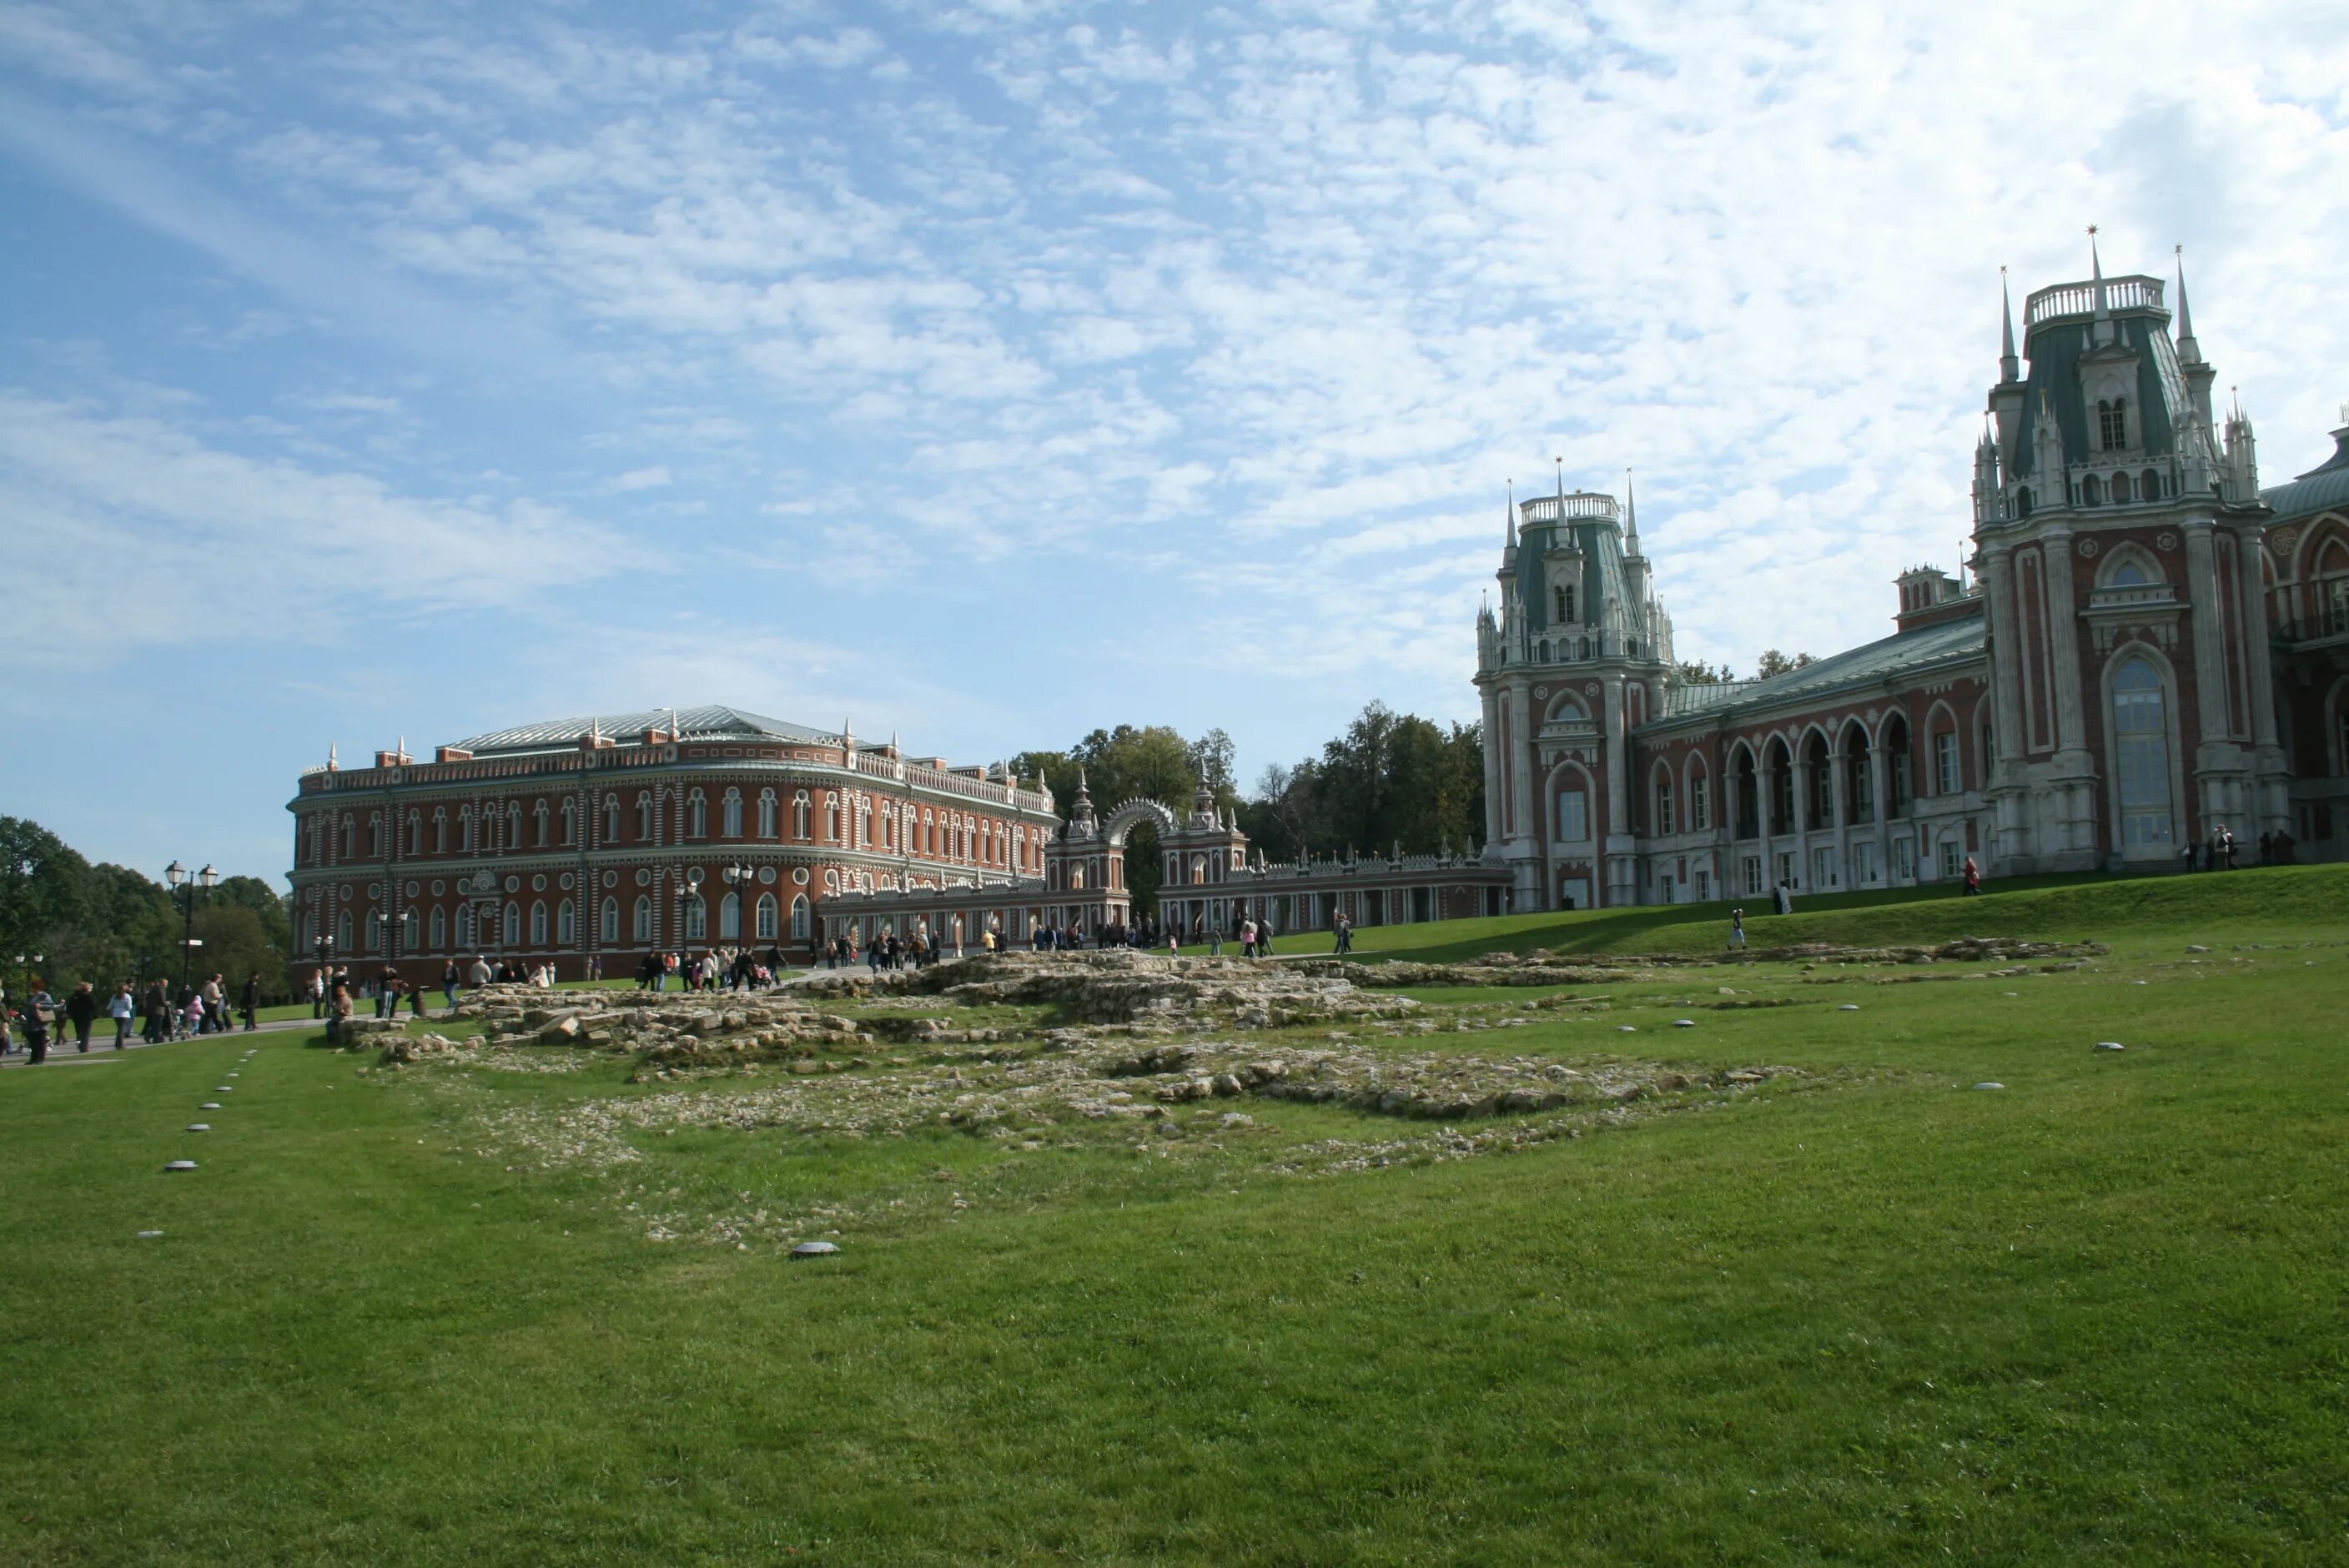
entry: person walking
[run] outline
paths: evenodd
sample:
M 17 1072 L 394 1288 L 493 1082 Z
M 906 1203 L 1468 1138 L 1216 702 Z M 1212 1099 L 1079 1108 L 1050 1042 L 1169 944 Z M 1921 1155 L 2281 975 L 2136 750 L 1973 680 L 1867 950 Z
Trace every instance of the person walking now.
M 257 1013 L 260 1003 L 260 983 L 258 972 L 251 973 L 242 989 L 240 1006 L 244 1033 L 257 1030 Z
M 46 1061 L 48 1051 L 53 1005 L 47 992 L 40 987 L 36 979 L 34 995 L 27 1001 L 23 1017 L 26 1039 L 30 1065 L 41 1065 Z
M 1962 896 L 1975 896 L 1981 893 L 1981 874 L 1975 859 L 1970 855 L 1964 861 L 1962 877 Z
M 1747 946 L 1742 907 L 1733 907 L 1731 913 L 1732 923 L 1728 944 L 1731 949 L 1743 950 Z
M 164 983 L 160 978 L 149 985 L 143 1000 L 143 1008 L 146 1023 L 143 1037 L 149 1045 L 162 1043 L 170 1035 L 170 1006 Z
M 113 1047 L 118 1050 L 127 1048 L 132 1019 L 137 1010 L 131 985 L 124 981 L 108 1001 L 107 1010 L 116 1027 Z
M 457 992 L 460 982 L 460 971 L 452 957 L 445 963 L 441 982 L 441 985 L 449 1012 L 454 1013 L 457 1004 Z
M 75 1027 L 78 1052 L 85 1054 L 89 1050 L 92 1026 L 98 1010 L 98 1002 L 90 981 L 80 982 L 66 1004 L 66 1013 Z
M 205 1033 L 223 1032 L 227 1026 L 227 1010 L 225 1005 L 225 990 L 221 974 L 214 974 L 202 985 L 202 995 L 205 1006 Z

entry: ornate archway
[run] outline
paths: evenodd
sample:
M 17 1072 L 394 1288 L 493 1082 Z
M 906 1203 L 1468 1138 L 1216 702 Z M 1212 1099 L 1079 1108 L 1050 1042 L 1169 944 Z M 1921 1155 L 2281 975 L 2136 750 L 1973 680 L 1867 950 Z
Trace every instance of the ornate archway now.
M 1123 848 L 1133 827 L 1146 819 L 1156 828 L 1164 843 L 1180 832 L 1179 819 L 1174 811 L 1160 802 L 1146 799 L 1135 799 L 1121 806 L 1103 821 L 1101 830 L 1102 841 L 1112 847 Z

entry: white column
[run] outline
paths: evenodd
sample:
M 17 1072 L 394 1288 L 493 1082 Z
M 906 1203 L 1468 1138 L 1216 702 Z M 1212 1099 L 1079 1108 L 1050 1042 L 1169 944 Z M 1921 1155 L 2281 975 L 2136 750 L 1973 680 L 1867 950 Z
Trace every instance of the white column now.
M 2205 745 L 2224 744 L 2230 732 L 2221 626 L 2216 578 L 2212 521 L 2206 517 L 2189 519 L 2185 524 L 2188 542 L 2189 590 L 2191 596 L 2190 621 L 2194 647 L 2199 737 Z
M 1871 742 L 1868 748 L 1871 788 L 1874 800 L 1878 871 L 1882 885 L 1892 886 L 1894 860 L 1890 852 L 1892 835 L 1891 798 L 1889 790 L 1891 773 L 1889 748 L 1880 743 Z
M 2077 615 L 2073 573 L 2073 541 L 2068 530 L 2052 526 L 2044 535 L 2050 646 L 2054 671 L 2054 704 L 2057 750 L 2076 751 L 2085 746 L 2085 726 L 2082 699 L 2083 681 L 2077 643 Z

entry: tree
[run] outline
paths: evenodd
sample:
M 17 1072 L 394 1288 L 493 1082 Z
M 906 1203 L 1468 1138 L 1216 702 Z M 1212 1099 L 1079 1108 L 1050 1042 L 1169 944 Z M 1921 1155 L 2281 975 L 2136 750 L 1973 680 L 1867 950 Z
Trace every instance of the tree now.
M 1715 668 L 1700 660 L 1681 662 L 1675 665 L 1674 679 L 1680 685 L 1702 686 L 1732 683 L 1737 679 L 1730 666 L 1724 664 Z
M 51 935 L 87 918 L 92 890 L 88 862 L 53 834 L 29 820 L 0 816 L 0 962 L 13 965 L 17 954 L 49 954 Z M 52 964 L 49 979 L 59 978 Z
M 1806 653 L 1799 653 L 1790 657 L 1775 648 L 1764 650 L 1757 665 L 1757 678 L 1765 679 L 1805 667 L 1816 662 L 1814 656 Z

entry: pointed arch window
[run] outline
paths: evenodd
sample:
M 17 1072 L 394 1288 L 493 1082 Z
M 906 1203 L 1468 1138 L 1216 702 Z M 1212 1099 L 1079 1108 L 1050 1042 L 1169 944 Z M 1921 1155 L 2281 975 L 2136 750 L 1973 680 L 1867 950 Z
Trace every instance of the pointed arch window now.
M 456 917 L 456 944 L 460 949 L 471 949 L 476 946 L 476 917 L 473 906 L 470 903 L 459 906 Z
M 699 789 L 696 789 L 688 794 L 687 818 L 687 836 L 697 841 L 707 837 L 707 805 L 705 796 Z
M 548 911 L 543 902 L 534 901 L 532 906 L 530 919 L 531 943 L 535 946 L 544 946 L 549 939 Z
M 607 944 L 616 944 L 620 938 L 620 911 L 617 898 L 606 897 L 601 907 L 600 924 L 601 941 Z
M 564 847 L 574 847 L 577 842 L 577 804 L 575 800 L 566 799 L 562 806 L 562 842 Z
M 509 802 L 506 814 L 507 825 L 506 847 L 510 849 L 519 849 L 523 841 L 523 813 L 520 801 Z
M 604 801 L 604 840 L 607 843 L 616 842 L 620 835 L 620 803 L 617 796 L 607 794 Z
M 2098 401 L 2099 442 L 2101 449 L 2108 451 L 2124 449 L 2127 446 L 2127 398 Z
M 574 945 L 575 939 L 575 926 L 574 903 L 567 897 L 557 905 L 557 943 L 564 946 Z
M 533 813 L 535 846 L 541 848 L 548 847 L 551 841 L 551 814 L 548 805 L 543 799 L 534 803 Z
M 2116 772 L 2124 850 L 2144 850 L 2174 843 L 2167 699 L 2158 670 L 2141 655 L 2123 660 L 2112 681 L 2112 714 L 2116 753 Z
M 348 814 L 341 820 L 339 830 L 339 858 L 347 861 L 355 859 L 355 830 L 353 820 Z
M 722 939 L 736 940 L 741 936 L 741 907 L 740 895 L 730 892 L 724 895 L 719 906 L 719 934 Z
M 633 913 L 633 927 L 634 940 L 639 943 L 651 943 L 654 931 L 653 906 L 649 896 L 639 895 L 635 902 Z
M 636 841 L 641 843 L 650 843 L 654 837 L 655 811 L 649 792 L 640 792 L 636 804 Z
M 705 900 L 698 894 L 688 894 L 682 901 L 685 939 L 690 942 L 699 942 L 708 937 L 708 907 Z
M 777 936 L 778 905 L 775 897 L 770 893 L 761 893 L 755 907 L 756 933 L 758 939 L 771 941 Z
M 447 944 L 447 922 L 445 910 L 436 906 L 431 910 L 429 917 L 429 945 L 434 952 L 443 950 Z
M 779 807 L 776 792 L 771 789 L 762 789 L 760 799 L 759 815 L 759 837 L 765 841 L 779 837 Z
M 792 834 L 794 839 L 803 841 L 811 837 L 811 818 L 812 814 L 810 799 L 807 790 L 800 790 L 795 793 L 792 809 L 793 818 Z
M 1554 587 L 1555 620 L 1561 624 L 1572 623 L 1575 619 L 1576 595 L 1574 587 L 1561 584 Z
M 408 835 L 410 855 L 420 856 L 424 851 L 424 840 L 421 812 L 411 809 L 408 818 Z
M 523 924 L 522 911 L 517 903 L 508 903 L 503 911 L 503 944 L 510 949 L 521 946 Z
M 742 836 L 742 800 L 739 789 L 730 788 L 723 798 L 721 809 L 722 833 L 726 838 L 738 839 Z

